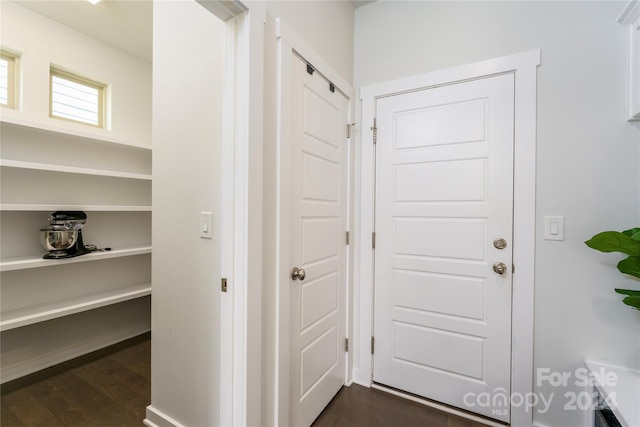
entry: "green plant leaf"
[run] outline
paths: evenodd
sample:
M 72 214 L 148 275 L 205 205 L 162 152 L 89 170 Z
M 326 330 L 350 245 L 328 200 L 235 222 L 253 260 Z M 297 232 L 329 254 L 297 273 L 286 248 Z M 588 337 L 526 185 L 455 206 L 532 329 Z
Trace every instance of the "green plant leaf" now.
M 629 296 L 623 299 L 623 303 L 632 307 L 636 309 L 636 310 L 640 310 L 640 296 Z
M 633 239 L 629 236 L 620 232 L 614 231 L 606 231 L 597 234 L 584 243 L 589 247 L 602 252 L 619 252 L 633 256 L 640 256 L 640 241 Z
M 640 278 L 640 257 L 635 256 L 631 256 L 619 262 L 617 265 L 618 270 L 622 273 L 631 275 L 635 277 Z
M 624 234 L 630 237 L 634 240 L 636 240 L 640 241 L 640 228 L 634 228 L 632 229 L 626 230 L 622 232 Z
M 635 297 L 640 297 L 640 291 L 628 289 L 622 289 L 616 288 L 615 290 L 617 293 Z

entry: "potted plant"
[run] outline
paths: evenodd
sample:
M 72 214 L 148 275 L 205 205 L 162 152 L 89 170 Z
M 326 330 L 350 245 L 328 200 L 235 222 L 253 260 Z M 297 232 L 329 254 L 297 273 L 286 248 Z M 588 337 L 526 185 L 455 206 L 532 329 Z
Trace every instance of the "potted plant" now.
M 597 234 L 584 243 L 589 247 L 602 252 L 619 252 L 629 256 L 617 263 L 617 268 L 621 273 L 640 278 L 640 228 L 635 228 L 621 232 L 613 231 L 607 231 Z M 623 300 L 624 303 L 640 311 L 640 291 L 628 289 L 620 289 L 616 288 L 615 291 L 626 296 Z

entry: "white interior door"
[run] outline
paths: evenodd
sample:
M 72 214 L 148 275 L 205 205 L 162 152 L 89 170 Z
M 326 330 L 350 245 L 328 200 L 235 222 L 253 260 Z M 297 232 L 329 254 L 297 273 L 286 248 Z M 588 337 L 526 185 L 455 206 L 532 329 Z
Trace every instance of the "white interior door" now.
M 291 265 L 304 270 L 305 276 L 290 281 L 290 345 L 291 349 L 290 394 L 290 425 L 309 426 L 345 383 L 345 349 L 346 243 L 345 238 L 347 227 L 347 141 L 348 99 L 335 88 L 331 90 L 329 82 L 318 72 L 308 73 L 306 62 L 294 55 L 292 62 L 292 109 L 291 198 Z
M 514 76 L 509 74 L 385 97 L 377 100 L 376 191 L 375 227 L 376 231 L 374 329 L 374 381 L 506 422 L 509 418 L 511 339 L 511 286 L 512 262 L 514 102 Z M 494 263 L 503 263 L 506 268 L 502 275 L 494 271 Z M 502 247 L 496 239 L 503 239 L 507 247 Z M 488 403 L 480 394 L 492 396 Z

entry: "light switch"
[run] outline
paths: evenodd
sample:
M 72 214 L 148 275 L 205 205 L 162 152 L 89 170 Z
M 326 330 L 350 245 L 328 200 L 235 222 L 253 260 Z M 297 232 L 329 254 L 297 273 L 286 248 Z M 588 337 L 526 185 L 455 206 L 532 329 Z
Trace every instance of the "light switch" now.
M 201 212 L 200 231 L 200 237 L 207 239 L 212 239 L 212 212 Z
M 544 221 L 544 240 L 551 240 L 564 241 L 564 216 L 545 216 Z

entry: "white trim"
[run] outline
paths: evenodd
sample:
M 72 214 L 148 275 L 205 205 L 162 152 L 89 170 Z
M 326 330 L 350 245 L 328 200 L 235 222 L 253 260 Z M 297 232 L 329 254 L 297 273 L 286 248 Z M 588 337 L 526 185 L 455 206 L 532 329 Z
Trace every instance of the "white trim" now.
M 291 144 L 291 123 L 292 111 L 291 100 L 292 62 L 293 55 L 291 46 L 283 39 L 279 37 L 277 46 L 278 58 L 277 120 L 276 153 L 276 260 L 275 277 L 276 289 L 275 362 L 275 417 L 273 425 L 289 425 L 289 351 L 290 347 L 289 330 L 289 287 L 279 285 L 288 282 L 289 261 L 287 257 L 280 255 L 289 253 L 290 229 L 285 225 L 291 223 L 290 214 L 290 198 L 287 191 L 290 180 L 290 172 L 287 166 L 290 162 Z
M 234 177 L 235 97 L 236 42 L 237 32 L 236 19 L 231 19 L 227 21 L 226 35 L 223 95 L 223 120 L 221 156 L 222 160 L 222 171 L 221 206 L 233 206 L 234 192 Z M 220 393 L 220 425 L 233 425 L 233 405 L 235 392 L 233 370 L 228 368 L 234 366 L 234 359 L 233 300 L 235 296 L 235 286 L 228 286 L 228 292 L 221 294 L 220 311 L 220 390 L 226 392 Z M 220 238 L 223 246 L 226 250 L 221 251 L 221 277 L 226 278 L 228 283 L 235 284 L 233 259 L 234 237 L 234 226 L 222 226 Z M 234 224 L 234 209 L 222 209 L 221 214 L 221 224 Z
M 533 367 L 535 226 L 536 118 L 537 68 L 540 64 L 540 49 L 526 52 L 369 86 L 361 89 L 362 113 L 362 141 L 356 149 L 356 162 L 362 166 L 355 186 L 360 194 L 355 214 L 356 228 L 359 236 L 355 264 L 356 273 L 355 292 L 355 340 L 354 382 L 371 386 L 372 371 L 371 356 L 369 351 L 373 320 L 372 304 L 373 300 L 373 253 L 370 242 L 373 225 L 374 184 L 373 180 L 374 154 L 370 126 L 375 116 L 375 99 L 421 88 L 431 87 L 504 73 L 513 72 L 515 76 L 515 87 L 514 214 L 514 245 L 513 260 L 517 269 L 513 277 L 513 299 L 512 312 L 516 313 L 512 321 L 512 393 L 531 393 L 533 389 Z M 522 407 L 513 407 L 511 417 L 511 424 L 515 426 L 532 425 L 532 414 Z
M 281 254 L 289 254 L 290 230 L 290 210 L 289 184 L 291 180 L 289 170 L 291 146 L 291 119 L 292 115 L 291 94 L 291 71 L 294 52 L 313 65 L 315 70 L 336 86 L 349 99 L 348 112 L 348 122 L 351 123 L 353 104 L 354 90 L 317 52 L 300 37 L 280 18 L 276 18 L 276 30 L 278 59 L 277 86 L 276 189 L 276 261 L 275 276 L 276 288 L 275 375 L 275 418 L 272 425 L 289 425 L 289 408 L 290 404 L 289 387 L 289 354 L 290 350 L 289 333 L 289 308 L 290 301 L 289 288 L 280 284 L 289 283 L 289 258 Z M 349 364 L 349 353 L 345 353 L 347 371 L 351 371 Z M 350 383 L 349 374 L 345 379 L 345 384 Z M 347 328 L 350 323 L 348 319 L 349 311 L 347 307 Z M 346 251 L 353 251 L 352 246 L 348 245 Z M 351 286 L 347 282 L 347 295 Z M 345 255 L 350 258 L 349 252 Z
M 246 83 L 248 73 L 249 37 L 249 26 L 245 15 L 236 18 L 238 32 L 236 36 L 236 78 L 234 88 L 236 102 L 234 116 L 234 127 L 232 175 L 229 185 L 233 187 L 232 200 L 221 201 L 232 206 L 233 217 L 232 236 L 232 244 L 229 248 L 232 255 L 231 268 L 231 277 L 229 282 L 231 301 L 225 301 L 227 305 L 226 310 L 231 310 L 232 315 L 230 319 L 220 319 L 230 326 L 221 325 L 222 330 L 232 331 L 232 343 L 221 342 L 221 348 L 233 354 L 224 358 L 231 361 L 231 366 L 221 367 L 221 376 L 226 374 L 231 376 L 231 390 L 220 390 L 231 394 L 231 421 L 228 425 L 246 425 L 246 327 L 245 308 L 247 281 L 246 268 L 246 220 L 246 178 L 247 170 L 246 157 L 247 137 L 248 129 L 240 124 L 241 118 L 247 118 L 247 114 L 246 95 L 247 88 L 241 87 L 240 82 Z
M 630 0 L 619 17 L 617 22 L 625 26 L 631 25 L 636 19 L 640 14 L 640 1 L 636 0 Z
M 626 27 L 627 34 L 626 36 L 627 40 L 626 77 L 626 116 L 627 121 L 635 121 L 640 120 L 640 96 L 638 95 L 640 86 L 640 5 L 640 0 L 631 0 L 627 5 L 618 19 L 619 23 Z
M 195 0 L 201 5 L 224 22 L 241 15 L 245 13 L 249 9 L 242 2 L 237 0 L 224 1 Z
M 157 409 L 150 404 L 146 409 L 146 417 L 143 421 L 143 425 L 150 427 L 183 427 L 183 425 L 177 421 Z
M 243 253 L 244 257 L 243 262 L 236 262 L 237 268 L 243 267 L 245 274 L 244 281 L 245 291 L 242 298 L 237 296 L 235 302 L 235 310 L 242 308 L 242 312 L 235 314 L 235 322 L 242 322 L 234 328 L 236 347 L 234 362 L 240 358 L 244 360 L 243 373 L 238 377 L 243 379 L 243 413 L 239 414 L 240 405 L 234 402 L 235 413 L 243 419 L 239 423 L 234 415 L 234 425 L 261 425 L 262 406 L 262 266 L 263 182 L 264 51 L 264 40 L 266 17 L 266 10 L 263 2 L 251 3 L 251 9 L 245 16 L 245 25 L 247 29 L 245 34 L 246 54 L 243 61 L 238 61 L 240 73 L 236 73 L 236 101 L 240 103 L 236 119 L 237 126 L 245 129 L 243 136 L 244 141 L 239 144 L 239 134 L 236 140 L 236 166 L 245 168 L 236 171 L 236 178 L 243 176 L 244 199 L 240 200 L 238 193 L 236 208 L 243 207 L 236 215 L 236 221 L 242 220 L 243 233 L 238 232 L 236 240 L 236 255 Z M 244 150 L 244 158 L 241 165 L 239 150 Z M 242 339 L 242 353 L 240 353 L 240 334 L 244 335 Z M 238 386 L 238 382 L 234 379 L 234 387 Z
M 229 59 L 235 64 L 231 89 L 226 91 L 225 96 L 233 95 L 234 105 L 233 131 L 226 126 L 224 133 L 228 138 L 223 141 L 223 161 L 231 166 L 223 171 L 229 179 L 223 190 L 222 206 L 232 206 L 231 212 L 226 217 L 223 248 L 229 251 L 223 260 L 223 273 L 228 275 L 228 294 L 221 299 L 221 378 L 220 407 L 221 425 L 259 425 L 261 412 L 261 332 L 262 242 L 262 149 L 263 137 L 262 122 L 264 58 L 263 47 L 265 11 L 260 3 L 252 3 L 249 11 L 234 18 L 235 34 L 235 48 Z

